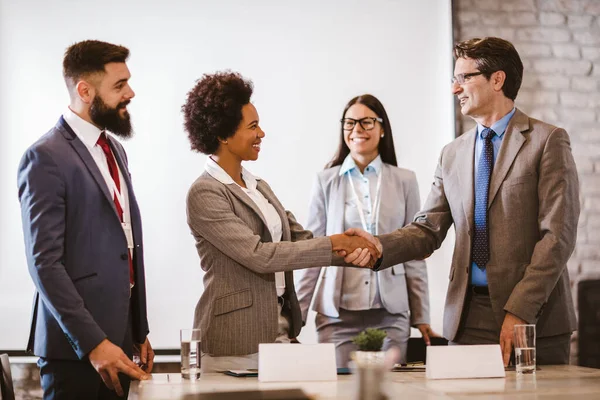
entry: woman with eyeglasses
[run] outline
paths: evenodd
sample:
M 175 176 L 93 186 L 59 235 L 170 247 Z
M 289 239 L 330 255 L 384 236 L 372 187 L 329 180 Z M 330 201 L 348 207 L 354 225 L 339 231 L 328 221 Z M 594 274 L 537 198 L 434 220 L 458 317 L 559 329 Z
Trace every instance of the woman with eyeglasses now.
M 351 99 L 344 109 L 341 121 L 339 149 L 326 169 L 318 174 L 311 197 L 307 227 L 316 237 L 340 233 L 350 228 L 361 228 L 374 235 L 389 233 L 411 222 L 420 207 L 420 197 L 415 172 L 397 167 L 391 124 L 384 107 L 376 97 L 366 94 Z M 384 348 L 397 347 L 401 350 L 399 362 L 404 363 L 411 326 L 417 327 L 428 345 L 430 336 L 438 336 L 430 328 L 427 269 L 425 262 L 421 260 L 399 264 L 380 272 L 364 269 L 342 269 L 334 266 L 305 270 L 297 290 L 304 322 L 306 320 L 309 306 L 314 296 L 313 310 L 317 312 L 316 321 L 318 341 L 322 343 L 336 343 L 337 367 L 346 367 L 352 351 L 358 350 L 351 339 L 367 328 L 378 328 L 387 331 Z

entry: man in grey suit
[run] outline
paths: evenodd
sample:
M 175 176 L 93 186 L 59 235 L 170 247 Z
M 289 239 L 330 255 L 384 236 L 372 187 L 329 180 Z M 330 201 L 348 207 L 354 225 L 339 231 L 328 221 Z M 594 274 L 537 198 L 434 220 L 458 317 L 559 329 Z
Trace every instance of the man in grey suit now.
M 419 212 L 411 225 L 379 238 L 383 247 L 383 259 L 376 269 L 386 268 L 404 261 L 426 257 L 440 246 L 449 228 L 454 223 L 456 236 L 444 316 L 444 336 L 454 344 L 501 344 L 505 366 L 510 361 L 514 324 L 537 324 L 537 360 L 539 364 L 565 364 L 569 362 L 570 335 L 577 327 L 566 264 L 574 248 L 579 214 L 578 179 L 568 134 L 562 129 L 529 117 L 513 105 L 522 80 L 523 66 L 519 56 L 512 44 L 502 39 L 490 38 L 466 40 L 454 47 L 456 61 L 452 89 L 458 98 L 462 113 L 474 119 L 478 125 L 446 146 L 441 153 L 430 193 L 423 211 Z
M 129 378 L 144 379 L 152 367 L 154 354 L 147 338 L 148 330 L 140 211 L 133 191 L 124 148 L 104 130 L 127 139 L 132 134 L 129 114 L 126 106 L 135 95 L 128 83 L 130 73 L 125 63 L 130 51 L 124 47 L 98 41 L 84 41 L 67 48 L 63 63 L 63 72 L 71 101 L 58 123 L 30 147 L 23 156 L 18 169 L 18 186 L 28 267 L 36 289 L 28 350 L 39 357 L 40 376 L 45 399 L 108 399 L 128 393 Z M 131 360 L 135 353 L 146 372 Z

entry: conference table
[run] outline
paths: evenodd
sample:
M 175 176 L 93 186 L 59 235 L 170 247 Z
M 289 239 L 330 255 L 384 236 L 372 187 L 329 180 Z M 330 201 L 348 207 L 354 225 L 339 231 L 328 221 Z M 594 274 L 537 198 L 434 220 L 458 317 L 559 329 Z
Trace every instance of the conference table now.
M 425 378 L 425 372 L 389 372 L 383 385 L 388 399 L 407 399 L 416 398 L 428 400 L 449 399 L 469 400 L 482 399 L 557 399 L 570 398 L 574 400 L 587 399 L 600 399 L 600 369 L 596 369 L 567 365 L 559 366 L 543 366 L 533 375 L 519 375 L 512 371 L 506 371 L 506 378 L 477 379 L 429 380 Z M 285 382 L 271 383 L 259 382 L 257 378 L 239 378 L 217 373 L 204 374 L 197 382 L 184 381 L 178 373 L 172 374 L 153 374 L 150 380 L 132 382 L 129 399 L 182 399 L 187 395 L 199 393 L 253 390 L 269 390 L 293 388 L 300 388 L 312 398 L 320 400 L 333 399 L 342 399 L 351 400 L 356 392 L 356 384 L 352 375 L 339 375 L 337 381 L 323 382 Z

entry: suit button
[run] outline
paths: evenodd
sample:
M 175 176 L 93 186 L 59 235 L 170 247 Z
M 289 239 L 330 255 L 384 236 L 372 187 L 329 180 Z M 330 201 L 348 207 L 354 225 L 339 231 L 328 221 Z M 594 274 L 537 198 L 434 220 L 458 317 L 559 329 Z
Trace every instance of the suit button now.
M 120 256 L 122 260 L 127 260 L 128 258 L 127 254 L 126 253 L 122 253 L 124 254 L 120 254 L 122 255 Z

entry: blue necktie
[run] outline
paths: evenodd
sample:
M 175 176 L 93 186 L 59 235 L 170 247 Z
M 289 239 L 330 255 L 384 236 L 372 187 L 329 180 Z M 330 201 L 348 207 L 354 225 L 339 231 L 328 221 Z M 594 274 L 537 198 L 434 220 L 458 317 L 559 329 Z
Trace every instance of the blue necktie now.
M 493 146 L 491 140 L 495 133 L 491 128 L 485 128 L 481 133 L 484 143 L 479 161 L 475 192 L 475 210 L 474 221 L 475 227 L 472 251 L 472 261 L 475 262 L 480 269 L 484 270 L 490 256 L 489 245 L 489 233 L 487 208 L 490 179 L 493 167 Z

